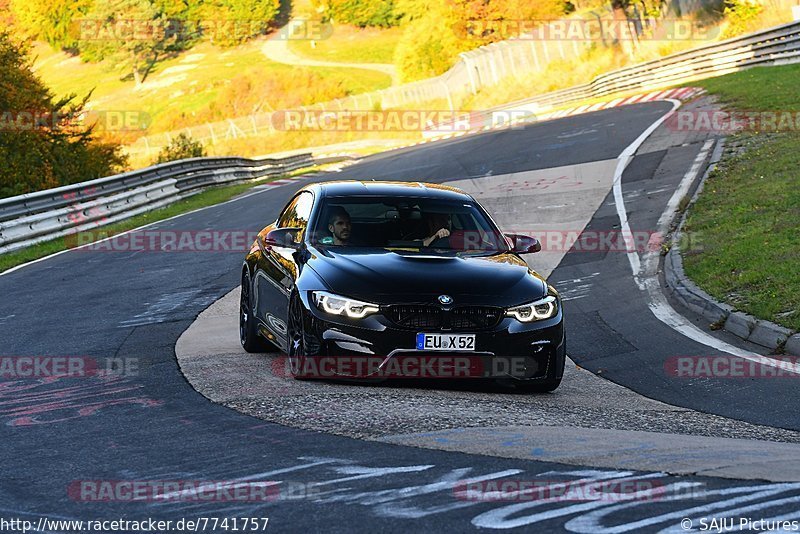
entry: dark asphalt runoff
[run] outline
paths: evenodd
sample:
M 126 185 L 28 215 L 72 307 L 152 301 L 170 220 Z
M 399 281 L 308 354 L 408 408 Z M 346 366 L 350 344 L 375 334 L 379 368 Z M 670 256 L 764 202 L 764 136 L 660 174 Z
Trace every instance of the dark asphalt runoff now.
M 175 362 L 174 342 L 201 311 L 237 285 L 243 252 L 118 252 L 75 250 L 0 276 L 0 357 L 84 357 L 97 362 L 98 371 L 63 377 L 1 379 L 0 384 L 0 440 L 4 452 L 0 484 L 0 520 L 27 519 L 36 526 L 40 518 L 94 520 L 205 520 L 206 531 L 224 532 L 243 529 L 243 518 L 269 518 L 268 531 L 343 532 L 465 531 L 474 528 L 525 527 L 539 531 L 603 532 L 648 531 L 680 527 L 682 518 L 740 507 L 757 518 L 790 517 L 800 501 L 799 486 L 695 477 L 671 477 L 662 474 L 590 469 L 375 443 L 287 428 L 245 416 L 206 400 L 185 381 Z M 552 277 L 555 282 L 598 271 L 591 298 L 568 301 L 569 352 L 576 361 L 650 397 L 743 420 L 796 429 L 800 427 L 790 380 L 682 382 L 666 378 L 661 367 L 666 355 L 709 352 L 658 322 L 637 299 L 624 254 L 608 254 L 600 259 L 568 255 Z M 366 178 L 439 181 L 544 168 L 614 158 L 670 107 L 663 103 L 648 103 L 390 152 L 315 179 Z M 631 502 L 519 499 L 511 501 L 477 499 L 458 490 L 499 479 L 527 482 L 622 480 L 664 489 L 665 496 Z M 255 232 L 270 222 L 299 185 L 292 184 L 157 224 L 149 230 Z M 280 481 L 265 499 L 246 502 L 191 489 L 191 481 L 233 481 Z M 184 481 L 170 498 L 134 500 L 119 481 Z M 669 197 L 659 196 L 660 207 L 633 203 L 632 226 L 651 227 Z M 652 161 L 643 169 L 635 159 L 625 178 L 642 173 L 626 190 L 651 180 Z M 606 201 L 591 224 L 612 224 L 613 207 Z M 40 525 L 42 531 L 67 532 L 73 528 Z M 105 374 L 108 365 L 128 372 Z

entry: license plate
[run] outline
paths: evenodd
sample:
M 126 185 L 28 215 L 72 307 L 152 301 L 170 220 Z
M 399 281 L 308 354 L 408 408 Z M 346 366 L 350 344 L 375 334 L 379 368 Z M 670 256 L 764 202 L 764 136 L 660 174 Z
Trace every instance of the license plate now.
M 417 350 L 430 351 L 475 351 L 475 334 L 461 334 L 417 333 L 416 346 Z

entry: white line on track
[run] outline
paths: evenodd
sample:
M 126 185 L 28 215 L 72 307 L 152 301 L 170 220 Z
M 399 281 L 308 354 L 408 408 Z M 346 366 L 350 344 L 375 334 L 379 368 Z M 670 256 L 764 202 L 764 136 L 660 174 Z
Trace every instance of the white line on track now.
M 635 243 L 630 228 L 623 198 L 621 181 L 624 171 L 632 159 L 636 151 L 653 132 L 657 128 L 670 117 L 681 104 L 679 100 L 669 99 L 668 102 L 672 103 L 673 107 L 670 111 L 657 120 L 624 150 L 618 157 L 618 161 L 613 180 L 613 193 L 618 217 L 620 221 L 622 234 L 626 245 L 627 255 L 632 271 L 636 276 L 640 269 L 640 260 L 636 250 Z
M 684 176 L 678 187 L 670 198 L 664 211 L 657 222 L 657 229 L 660 231 L 667 231 L 682 198 L 686 196 L 692 184 L 699 173 L 704 162 L 714 144 L 714 140 L 708 139 L 704 144 L 695 159 L 691 167 Z M 651 252 L 650 255 L 656 255 Z
M 661 322 L 690 339 L 714 349 L 764 365 L 780 369 L 786 372 L 800 374 L 799 370 L 791 362 L 772 359 L 731 345 L 701 330 L 673 309 L 661 290 L 657 274 L 659 252 L 651 251 L 646 254 L 643 266 L 636 250 L 630 228 L 622 191 L 622 174 L 638 149 L 651 134 L 678 109 L 681 104 L 679 100 L 667 99 L 674 105 L 672 109 L 656 121 L 620 154 L 614 176 L 613 187 L 614 199 L 633 277 L 639 289 L 646 292 L 648 306 L 652 312 Z M 700 170 L 714 141 L 707 141 L 670 199 L 657 224 L 657 229 L 662 235 L 666 234 L 680 200 L 685 196 Z
M 235 488 L 237 485 L 252 481 L 264 482 L 264 486 L 273 486 L 282 483 L 278 481 L 269 480 L 269 478 L 281 474 L 303 470 L 329 464 L 338 463 L 339 460 L 331 458 L 321 458 L 306 464 L 244 476 L 223 482 L 214 482 L 207 484 L 202 484 L 196 487 L 171 492 L 160 495 L 163 503 L 169 503 L 171 499 L 192 497 L 209 490 L 215 491 L 221 488 Z M 427 468 L 434 466 L 416 466 Z M 418 468 L 417 471 L 422 470 Z

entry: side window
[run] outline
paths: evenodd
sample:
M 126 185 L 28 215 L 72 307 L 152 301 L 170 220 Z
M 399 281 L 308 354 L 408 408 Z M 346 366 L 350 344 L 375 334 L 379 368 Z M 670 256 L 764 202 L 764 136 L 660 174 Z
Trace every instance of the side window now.
M 286 207 L 280 216 L 277 222 L 277 226 L 281 228 L 301 228 L 305 230 L 313 205 L 313 195 L 309 192 L 302 192 L 293 199 Z

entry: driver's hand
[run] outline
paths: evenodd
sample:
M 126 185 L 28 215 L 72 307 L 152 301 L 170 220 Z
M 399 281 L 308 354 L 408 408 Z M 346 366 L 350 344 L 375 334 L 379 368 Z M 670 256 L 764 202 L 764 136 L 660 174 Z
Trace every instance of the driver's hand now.
M 435 234 L 423 240 L 424 246 L 429 246 L 435 241 L 440 238 L 444 238 L 449 236 L 451 232 L 447 229 L 443 228 L 438 230 Z

